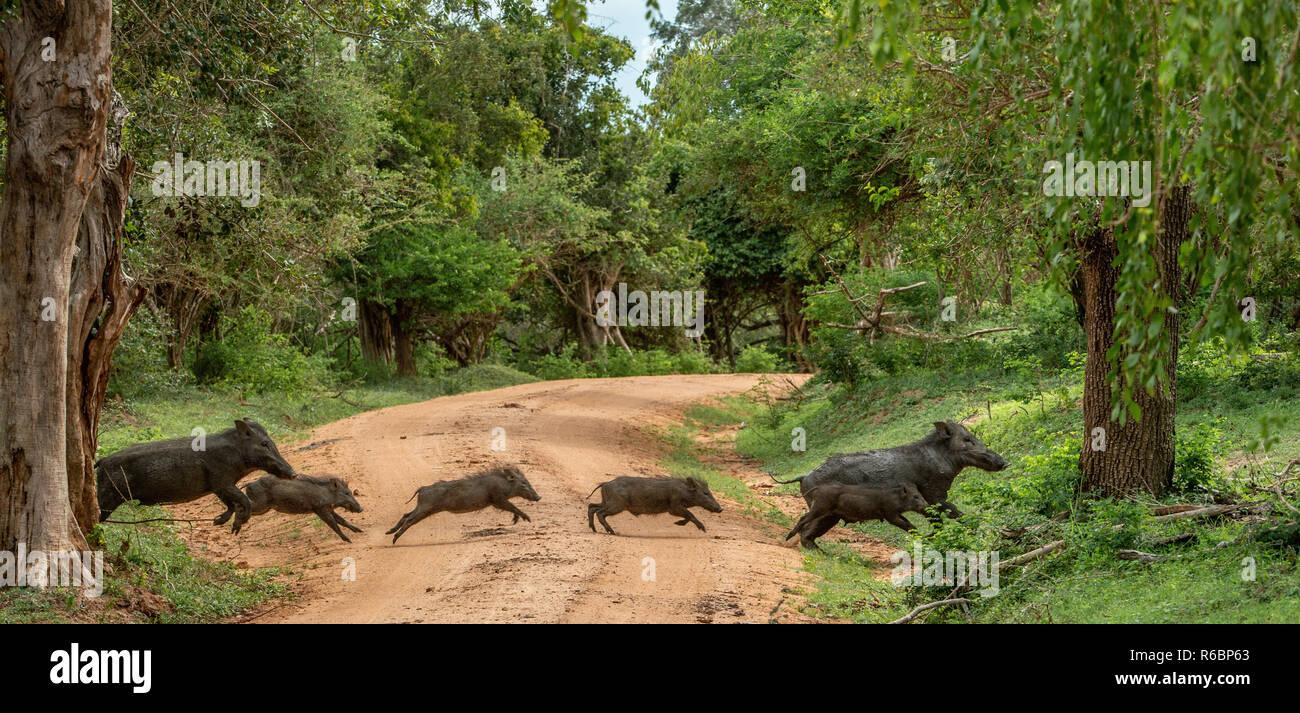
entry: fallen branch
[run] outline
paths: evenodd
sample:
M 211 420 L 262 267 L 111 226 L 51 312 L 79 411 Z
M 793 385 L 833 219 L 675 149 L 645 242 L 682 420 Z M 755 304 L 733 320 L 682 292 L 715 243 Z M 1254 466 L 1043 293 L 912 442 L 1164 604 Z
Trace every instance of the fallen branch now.
M 1168 522 L 1178 520 L 1215 516 L 1230 513 L 1242 509 L 1242 505 L 1214 505 L 1192 510 L 1157 516 L 1152 518 L 1152 522 Z
M 1191 532 L 1187 532 L 1175 536 L 1155 538 L 1149 540 L 1150 545 L 1154 546 L 1158 546 L 1186 542 L 1194 539 L 1195 534 Z
M 1116 552 L 1116 557 L 1121 560 L 1153 562 L 1165 559 L 1165 556 L 1133 550 L 1125 549 Z
M 1184 512 L 1202 509 L 1206 505 L 1186 504 L 1173 504 L 1152 507 L 1152 515 L 1157 516 L 1166 515 L 1180 512 Z
M 1000 571 L 1004 568 L 1014 566 L 1018 566 L 1030 561 L 1037 559 L 1056 550 L 1063 548 L 1065 544 L 1065 540 L 1057 540 L 1041 547 L 1008 560 L 1004 561 L 998 563 L 997 570 Z
M 938 601 L 916 607 L 908 614 L 903 617 L 887 623 L 890 624 L 905 624 L 915 619 L 917 615 L 929 610 L 948 605 L 969 603 L 969 600 L 964 598 L 952 598 Z
M 101 523 L 121 524 L 134 525 L 143 524 L 153 522 L 184 522 L 188 523 L 201 522 L 205 522 L 210 520 L 206 518 L 194 519 L 158 518 L 147 519 L 134 521 L 119 521 L 110 519 L 100 520 Z

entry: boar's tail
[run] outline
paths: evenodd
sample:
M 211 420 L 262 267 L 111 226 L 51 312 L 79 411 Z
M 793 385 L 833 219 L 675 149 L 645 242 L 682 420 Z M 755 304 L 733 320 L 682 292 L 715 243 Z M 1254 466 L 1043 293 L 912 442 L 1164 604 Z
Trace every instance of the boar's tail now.
M 584 500 L 588 499 L 598 490 L 607 483 L 600 483 L 594 488 Z
M 768 474 L 771 479 L 775 482 L 781 484 L 787 484 L 801 481 L 801 480 L 808 475 L 806 474 L 787 480 L 781 480 L 777 479 L 774 475 L 769 472 Z
M 410 498 L 409 497 L 407 501 L 404 502 L 408 503 L 418 495 L 419 491 L 419 489 L 417 489 Z

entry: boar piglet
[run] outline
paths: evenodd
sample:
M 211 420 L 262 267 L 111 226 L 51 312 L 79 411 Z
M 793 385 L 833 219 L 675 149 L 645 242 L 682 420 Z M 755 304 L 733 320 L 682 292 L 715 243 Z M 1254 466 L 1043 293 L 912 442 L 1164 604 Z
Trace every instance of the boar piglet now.
M 234 422 L 234 428 L 200 439 L 181 438 L 134 445 L 96 461 L 97 490 L 101 521 L 107 519 L 118 506 L 133 499 L 145 505 L 173 504 L 191 501 L 210 493 L 215 494 L 236 516 L 236 522 L 242 524 L 250 517 L 251 503 L 236 484 L 253 471 L 261 470 L 280 478 L 294 478 L 295 470 L 282 456 L 264 428 L 253 420 L 241 419 Z
M 694 477 L 684 479 L 622 476 L 598 485 L 587 498 L 597 490 L 601 490 L 602 502 L 588 504 L 588 515 L 589 527 L 595 532 L 594 518 L 599 518 L 601 524 L 609 534 L 616 534 L 605 519 L 609 516 L 626 511 L 638 516 L 648 514 L 669 513 L 682 519 L 674 523 L 680 527 L 692 522 L 703 532 L 706 528 L 687 508 L 697 506 L 714 513 L 722 513 L 722 508 L 717 502 L 706 483 Z
M 299 475 L 296 479 L 286 480 L 270 476 L 259 479 L 244 487 L 244 493 L 251 502 L 251 515 L 261 515 L 271 510 L 287 514 L 299 514 L 314 513 L 346 542 L 352 542 L 340 529 L 340 525 L 356 532 L 363 532 L 334 511 L 337 506 L 355 513 L 363 511 L 346 482 L 336 477 L 318 477 Z M 223 524 L 235 510 L 229 508 L 216 519 L 217 524 Z M 232 531 L 238 533 L 242 524 L 237 520 L 232 525 Z
M 530 517 L 510 502 L 510 498 L 519 497 L 535 502 L 541 499 L 519 468 L 513 465 L 505 465 L 491 468 L 461 479 L 440 482 L 417 489 L 412 498 L 418 498 L 416 507 L 405 515 L 384 534 L 393 534 L 393 544 L 410 527 L 425 518 L 437 512 L 465 513 L 480 510 L 490 506 L 513 514 L 512 525 L 520 520 L 531 521 Z
M 915 529 L 901 514 L 908 511 L 923 513 L 928 505 L 916 487 L 909 483 L 880 487 L 836 484 L 832 483 L 815 487 L 806 494 L 811 506 L 786 536 L 786 541 L 799 533 L 801 546 L 820 550 L 815 540 L 840 522 L 852 523 L 873 520 L 884 520 L 906 531 Z

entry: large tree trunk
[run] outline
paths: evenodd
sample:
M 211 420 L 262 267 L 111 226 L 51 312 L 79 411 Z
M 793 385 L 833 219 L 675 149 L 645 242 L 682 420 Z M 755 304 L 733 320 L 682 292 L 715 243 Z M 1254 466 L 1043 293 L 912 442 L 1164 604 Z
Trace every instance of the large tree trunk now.
M 1106 353 L 1113 343 L 1118 268 L 1113 265 L 1117 252 L 1114 233 L 1109 229 L 1096 229 L 1087 236 L 1081 267 L 1081 278 L 1087 352 L 1083 401 L 1085 432 L 1080 462 L 1082 490 L 1110 496 L 1122 496 L 1141 492 L 1159 496 L 1172 482 L 1174 463 L 1174 422 L 1176 403 L 1175 371 L 1178 346 L 1178 314 L 1166 313 L 1164 327 L 1170 334 L 1170 346 L 1161 356 L 1169 387 L 1157 387 L 1153 396 L 1141 388 L 1133 395 L 1141 410 L 1140 422 L 1129 418 L 1123 426 L 1111 420 L 1112 396 Z M 1186 187 L 1177 187 L 1166 198 L 1154 251 L 1160 283 L 1151 287 L 1167 294 L 1176 306 L 1180 300 L 1179 244 L 1186 239 L 1191 206 L 1190 194 Z M 1100 443 L 1095 428 L 1103 428 L 1104 450 L 1093 446 Z
M 86 535 L 98 520 L 94 465 L 97 448 L 98 423 L 107 388 L 112 356 L 129 320 L 146 296 L 146 290 L 125 275 L 122 269 L 122 229 L 135 163 L 121 153 L 121 129 L 128 112 L 120 97 L 114 92 L 104 157 L 98 172 L 98 179 L 88 198 L 78 233 L 70 289 L 67 399 L 67 464 L 69 496 L 74 522 Z
M 359 304 L 359 328 L 363 360 L 369 365 L 390 364 L 393 359 L 393 344 L 392 321 L 389 309 L 380 303 L 363 298 Z
M 407 300 L 396 300 L 396 313 L 392 320 L 392 329 L 394 340 L 394 347 L 398 376 L 407 377 L 415 376 L 417 372 L 413 352 L 413 325 L 414 311 Z
M 107 203 L 101 165 L 112 95 L 110 38 L 112 9 L 109 0 L 24 0 L 20 14 L 6 22 L 0 32 L 0 73 L 3 77 L 8 125 L 6 171 L 0 213 L 0 324 L 0 381 L 5 387 L 0 392 L 0 549 L 13 550 L 21 541 L 31 550 L 58 552 L 85 547 L 70 505 L 68 451 L 82 448 L 82 434 L 68 428 L 69 419 L 81 420 L 69 411 L 69 370 L 75 367 L 68 358 L 79 335 L 70 332 L 81 317 L 70 309 L 88 309 L 92 300 L 70 294 L 74 286 L 73 263 L 88 201 L 94 198 Z M 76 474 L 78 509 L 83 508 L 85 477 L 83 469 Z M 55 61 L 44 61 L 45 38 L 55 41 Z

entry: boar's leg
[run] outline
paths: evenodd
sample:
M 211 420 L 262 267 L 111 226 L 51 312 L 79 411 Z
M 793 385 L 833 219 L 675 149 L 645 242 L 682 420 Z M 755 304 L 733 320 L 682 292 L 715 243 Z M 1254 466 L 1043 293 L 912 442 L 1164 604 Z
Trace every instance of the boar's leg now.
M 821 516 L 807 523 L 800 533 L 800 545 L 821 551 L 821 549 L 816 543 L 816 539 L 825 534 L 839 523 L 840 517 L 834 514 Z
M 814 510 L 809 510 L 798 520 L 789 533 L 785 536 L 784 540 L 788 541 L 790 539 L 803 528 L 812 520 L 820 516 L 820 513 L 814 514 Z
M 426 506 L 418 503 L 416 508 L 403 516 L 399 522 L 385 534 L 391 533 L 395 533 L 392 542 L 395 544 L 402 534 L 412 526 L 427 517 L 438 511 L 432 506 Z
M 363 532 L 363 530 L 353 525 L 336 512 L 332 512 L 332 516 L 335 522 L 355 532 Z
M 228 511 L 234 511 L 235 517 L 232 526 L 232 532 L 237 534 L 250 517 L 252 508 L 251 503 L 246 494 L 233 484 L 214 490 L 215 495 L 227 506 Z M 214 520 L 214 524 L 221 525 L 229 518 L 228 514 L 224 513 Z
M 325 506 L 313 510 L 322 521 L 323 521 L 345 542 L 351 543 L 351 540 L 343 533 L 335 519 L 335 515 L 331 507 Z
M 608 523 L 606 519 L 609 515 L 616 514 L 623 511 L 621 509 L 615 510 L 611 508 L 607 508 L 603 503 L 595 510 L 595 514 L 606 531 L 610 534 L 617 534 Z
M 228 521 L 235 512 L 235 508 L 227 504 L 227 510 L 216 517 L 213 522 L 214 525 L 221 525 Z
M 682 506 L 678 506 L 669 510 L 670 514 L 683 518 L 683 522 L 677 524 L 684 524 L 684 522 L 692 522 L 702 531 L 706 531 L 705 527 L 690 511 L 687 507 Z
M 512 513 L 514 517 L 511 524 L 516 524 L 521 518 L 527 521 L 531 522 L 531 518 L 525 513 L 519 509 L 508 500 L 504 500 L 491 502 L 493 506 L 501 510 Z
M 916 528 L 914 525 L 899 513 L 894 513 L 887 516 L 886 519 L 889 523 L 907 532 L 915 532 Z
M 588 515 L 589 527 L 593 532 L 597 532 L 594 522 L 594 514 L 601 508 L 601 504 L 592 503 L 588 505 Z

